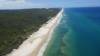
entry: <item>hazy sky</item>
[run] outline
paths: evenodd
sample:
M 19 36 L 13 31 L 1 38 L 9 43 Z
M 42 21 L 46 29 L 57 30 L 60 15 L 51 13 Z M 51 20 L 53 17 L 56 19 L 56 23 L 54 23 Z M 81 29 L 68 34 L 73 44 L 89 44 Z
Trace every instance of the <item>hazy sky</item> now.
M 38 7 L 42 8 L 47 7 L 45 8 L 52 7 L 85 7 L 96 6 L 100 6 L 100 0 L 0 0 L 0 9 L 14 9 L 27 8 L 40 8 Z

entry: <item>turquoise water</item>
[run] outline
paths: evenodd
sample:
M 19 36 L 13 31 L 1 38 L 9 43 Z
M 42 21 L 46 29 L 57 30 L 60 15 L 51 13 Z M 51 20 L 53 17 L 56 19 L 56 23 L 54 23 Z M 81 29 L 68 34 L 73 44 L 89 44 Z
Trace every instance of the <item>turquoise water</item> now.
M 55 29 L 53 33 L 52 38 L 45 52 L 44 51 L 44 56 L 100 56 L 100 8 L 98 7 L 92 7 L 90 8 L 68 8 L 64 10 L 63 18 L 62 19 L 59 24 Z

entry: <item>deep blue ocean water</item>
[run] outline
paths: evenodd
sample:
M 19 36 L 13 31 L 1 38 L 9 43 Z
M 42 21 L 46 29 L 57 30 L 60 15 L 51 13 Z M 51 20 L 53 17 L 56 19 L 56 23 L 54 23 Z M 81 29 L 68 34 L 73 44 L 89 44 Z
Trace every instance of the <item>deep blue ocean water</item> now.
M 64 9 L 63 17 L 62 18 L 59 24 L 55 29 L 53 33 L 52 38 L 44 54 L 44 56 L 100 56 L 100 7 L 87 7 L 85 8 L 68 8 Z

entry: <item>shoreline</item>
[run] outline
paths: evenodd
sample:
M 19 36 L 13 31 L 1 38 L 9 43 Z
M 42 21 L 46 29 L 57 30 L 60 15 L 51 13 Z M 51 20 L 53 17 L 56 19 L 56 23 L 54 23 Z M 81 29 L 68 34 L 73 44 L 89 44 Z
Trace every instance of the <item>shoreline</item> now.
M 53 32 L 54 30 L 57 26 L 61 20 L 63 11 L 63 8 L 58 14 L 56 17 L 58 19 L 55 24 L 55 25 L 52 26 L 52 28 L 49 33 L 48 38 L 40 50 L 37 56 L 43 56 L 44 53 L 52 37 Z
M 18 48 L 18 49 L 13 49 L 13 51 L 11 53 L 6 55 L 6 56 L 40 56 L 43 55 L 44 52 L 46 48 L 46 47 L 50 39 L 51 39 L 51 36 L 54 29 L 57 25 L 59 23 L 60 19 L 58 20 L 58 18 L 60 18 L 62 16 L 63 9 L 57 15 L 49 20 L 49 21 L 47 21 L 47 23 L 42 25 L 41 28 L 36 32 L 29 36 L 27 40 L 24 41 Z M 44 50 L 44 51 L 41 50 Z M 46 42 L 46 43 L 45 43 Z M 42 52 L 41 51 L 42 51 Z

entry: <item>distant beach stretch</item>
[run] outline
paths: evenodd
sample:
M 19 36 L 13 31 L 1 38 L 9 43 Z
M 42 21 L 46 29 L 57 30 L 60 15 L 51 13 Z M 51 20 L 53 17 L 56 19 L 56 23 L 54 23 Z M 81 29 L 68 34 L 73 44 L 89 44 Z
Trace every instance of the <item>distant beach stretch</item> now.
M 44 51 L 45 51 L 46 46 L 47 48 L 48 43 L 51 38 L 50 36 L 51 36 L 54 29 L 57 25 L 59 22 L 61 18 L 63 13 L 63 8 L 56 16 L 52 18 L 45 24 L 36 32 L 31 35 L 30 34 L 30 38 L 29 36 L 28 39 L 23 42 L 18 48 L 13 50 L 11 53 L 6 55 L 7 56 L 42 56 Z

